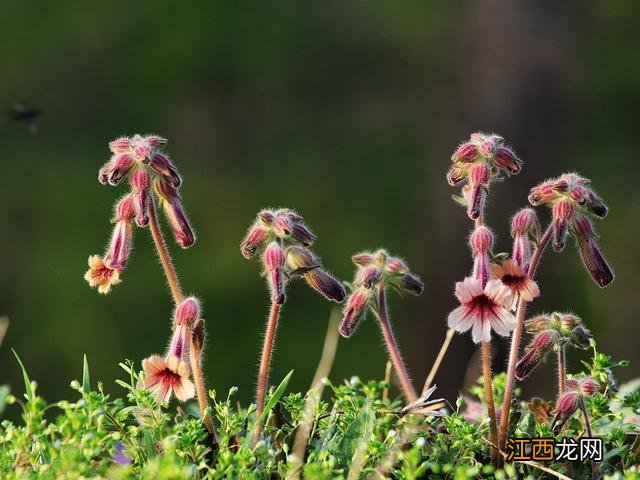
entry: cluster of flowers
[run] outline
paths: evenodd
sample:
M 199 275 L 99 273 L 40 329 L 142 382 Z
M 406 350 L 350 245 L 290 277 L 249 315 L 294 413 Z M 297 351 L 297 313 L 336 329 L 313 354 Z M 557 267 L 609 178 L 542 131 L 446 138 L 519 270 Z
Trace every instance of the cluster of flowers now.
M 138 227 L 147 227 L 151 217 L 155 218 L 154 195 L 162 206 L 177 243 L 183 248 L 187 248 L 194 244 L 195 236 L 183 210 L 178 190 L 181 184 L 181 178 L 168 156 L 160 150 L 167 143 L 167 139 L 154 135 L 145 136 L 135 135 L 131 137 L 122 137 L 108 143 L 113 156 L 99 171 L 98 179 L 101 184 L 118 185 L 126 178 L 131 190 L 117 201 L 112 221 L 115 225 L 111 240 L 104 256 L 93 255 L 88 258 L 89 268 L 84 277 L 91 287 L 96 287 L 101 294 L 107 294 L 113 285 L 120 283 L 120 275 L 128 260 L 132 245 L 134 221 Z
M 247 259 L 251 259 L 255 254 L 260 254 L 264 270 L 272 296 L 272 301 L 277 304 L 283 304 L 286 298 L 285 291 L 289 280 L 298 277 L 302 277 L 308 285 L 328 299 L 338 302 L 343 302 L 346 294 L 344 286 L 323 268 L 320 258 L 309 248 L 317 238 L 304 222 L 303 218 L 291 209 L 279 209 L 274 211 L 270 210 L 264 210 L 258 213 L 257 218 L 247 234 L 241 245 L 241 253 Z

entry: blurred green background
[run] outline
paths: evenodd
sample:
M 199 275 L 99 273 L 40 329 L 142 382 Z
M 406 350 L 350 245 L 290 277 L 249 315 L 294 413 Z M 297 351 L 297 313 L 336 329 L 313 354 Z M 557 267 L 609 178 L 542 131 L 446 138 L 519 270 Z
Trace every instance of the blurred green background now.
M 170 244 L 186 290 L 202 297 L 209 329 L 205 369 L 210 387 L 224 393 L 235 384 L 244 403 L 252 399 L 268 297 L 256 263 L 243 260 L 237 247 L 257 211 L 266 205 L 296 208 L 319 236 L 315 249 L 338 277 L 350 281 L 354 270 L 349 258 L 355 251 L 383 246 L 405 258 L 426 284 L 423 296 L 391 300 L 392 320 L 415 382 L 421 385 L 444 336 L 446 314 L 454 307 L 453 284 L 472 268 L 465 238 L 471 225 L 444 178 L 453 148 L 475 130 L 500 132 L 526 162 L 524 172 L 492 189 L 488 217 L 503 249 L 510 248 L 508 217 L 525 203 L 529 187 L 546 178 L 573 169 L 593 179 L 595 188 L 610 203 L 610 216 L 597 224 L 602 246 L 618 275 L 613 285 L 602 291 L 589 279 L 572 244 L 561 254 L 546 254 L 538 277 L 544 294 L 529 310 L 570 310 L 582 316 L 605 352 L 633 361 L 620 378 L 640 375 L 639 222 L 640 3 L 595 1 L 541 2 L 478 1 L 174 2 L 2 2 L 0 104 L 7 111 L 18 101 L 43 109 L 35 136 L 4 114 L 0 124 L 0 312 L 12 320 L 0 354 L 0 381 L 22 392 L 18 367 L 9 350 L 15 347 L 48 400 L 70 396 L 69 381 L 81 375 L 82 353 L 88 353 L 93 378 L 104 380 L 106 390 L 123 395 L 113 379 L 124 377 L 117 362 L 162 352 L 168 341 L 172 304 L 147 231 L 135 231 L 135 248 L 120 285 L 104 298 L 82 280 L 89 254 L 102 253 L 110 234 L 111 205 L 124 189 L 98 185 L 96 172 L 109 155 L 106 142 L 122 134 L 154 132 L 169 137 L 168 150 L 184 176 L 183 201 L 198 234 L 197 245 L 185 252 Z M 278 334 L 272 373 L 274 383 L 295 368 L 292 389 L 307 388 L 319 357 L 331 305 L 301 283 L 292 285 Z M 332 378 L 382 378 L 386 359 L 377 325 L 369 318 L 349 341 L 340 341 Z M 457 336 L 437 380 L 443 394 L 452 399 L 460 389 L 474 348 L 469 335 Z M 552 366 L 538 371 L 524 386 L 531 393 L 552 394 Z M 504 365 L 505 342 L 497 344 L 496 369 Z

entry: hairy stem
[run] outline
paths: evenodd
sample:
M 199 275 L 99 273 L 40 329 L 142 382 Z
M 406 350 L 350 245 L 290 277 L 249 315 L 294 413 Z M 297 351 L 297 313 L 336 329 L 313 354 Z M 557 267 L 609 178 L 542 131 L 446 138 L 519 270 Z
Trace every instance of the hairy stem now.
M 481 342 L 482 354 L 482 364 L 485 399 L 487 405 L 487 409 L 490 420 L 490 440 L 493 445 L 497 445 L 496 441 L 498 435 L 494 400 L 492 383 L 491 360 L 491 348 L 489 342 Z M 495 447 L 491 447 L 491 460 L 497 467 L 499 460 L 499 451 Z M 504 408 L 502 415 L 505 416 Z
M 378 316 L 381 328 L 389 354 L 392 363 L 400 381 L 405 398 L 409 403 L 414 401 L 418 398 L 414 388 L 410 381 L 406 367 L 402 358 L 394 335 L 389 322 L 386 302 L 386 298 L 384 286 L 381 283 L 378 288 Z
M 447 351 L 450 345 L 452 339 L 455 333 L 455 329 L 449 328 L 446 333 L 445 338 L 438 354 L 425 382 L 422 392 L 423 396 L 431 386 L 431 385 L 437 373 Z
M 503 408 L 503 413 L 501 417 L 499 442 L 498 445 L 501 449 L 505 448 L 506 437 L 508 426 L 513 389 L 515 378 L 515 369 L 519 354 L 520 348 L 520 342 L 524 325 L 524 319 L 526 312 L 527 302 L 521 296 L 518 301 L 516 312 L 516 326 L 512 334 L 512 336 L 504 395 L 502 404 Z M 552 225 L 549 225 L 534 250 L 528 272 L 528 278 L 533 279 L 543 252 L 549 242 L 552 232 Z
M 158 223 L 154 202 L 152 200 L 149 204 L 149 225 L 156 249 L 165 273 L 166 278 L 170 288 L 173 299 L 176 305 L 182 302 L 184 298 L 179 279 L 168 250 L 166 244 L 163 234 Z M 201 359 L 202 345 L 194 345 L 193 335 L 190 334 L 190 363 L 198 400 L 201 417 L 209 433 L 215 434 L 213 422 L 207 411 L 209 405 L 206 386 L 201 368 Z
M 563 394 L 565 390 L 566 371 L 565 354 L 565 347 L 564 345 L 560 347 L 557 354 L 558 366 L 558 394 L 559 396 Z
M 184 300 L 184 296 L 182 292 L 180 283 L 174 266 L 161 230 L 159 226 L 155 209 L 153 200 L 149 204 L 149 224 L 151 233 L 162 265 L 176 306 Z
M 262 424 L 258 420 L 264 409 L 264 404 L 268 382 L 270 366 L 271 356 L 278 323 L 280 309 L 281 305 L 275 302 L 272 302 L 266 330 L 258 376 L 258 380 L 256 394 L 256 413 L 255 411 L 256 422 L 253 434 L 253 444 L 255 445 L 259 439 L 262 428 Z

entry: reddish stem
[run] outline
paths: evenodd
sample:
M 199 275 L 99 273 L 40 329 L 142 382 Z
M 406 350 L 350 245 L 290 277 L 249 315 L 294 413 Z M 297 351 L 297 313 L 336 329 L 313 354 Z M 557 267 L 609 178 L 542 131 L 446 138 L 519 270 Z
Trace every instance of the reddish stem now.
M 153 201 L 149 203 L 149 224 L 151 233 L 162 265 L 175 303 L 176 305 L 182 302 L 184 298 L 178 277 L 161 230 L 159 226 Z
M 557 354 L 558 360 L 558 394 L 559 396 L 563 394 L 565 390 L 566 371 L 565 350 L 564 344 L 560 349 Z
M 392 363 L 400 381 L 405 398 L 409 403 L 414 401 L 418 398 L 414 388 L 410 381 L 406 367 L 402 358 L 394 335 L 388 319 L 388 316 L 384 286 L 381 283 L 378 288 L 378 316 L 381 328 L 389 354 Z
M 256 410 L 255 414 L 256 422 L 253 434 L 253 444 L 255 445 L 259 439 L 262 428 L 262 424 L 258 420 L 264 409 L 264 405 L 269 375 L 271 356 L 276 333 L 280 309 L 281 305 L 273 301 L 267 323 L 267 325 L 258 376 L 258 381 L 256 393 Z
M 502 413 L 500 425 L 500 433 L 498 446 L 502 449 L 505 447 L 506 437 L 508 426 L 513 389 L 515 378 L 515 369 L 519 354 L 520 342 L 524 325 L 524 319 L 526 312 L 527 302 L 521 295 L 517 303 L 516 315 L 516 326 L 513 332 L 510 350 L 505 389 L 502 405 Z M 552 225 L 549 225 L 537 245 L 533 253 L 528 272 L 528 278 L 533 279 L 543 252 L 549 242 L 552 232 Z

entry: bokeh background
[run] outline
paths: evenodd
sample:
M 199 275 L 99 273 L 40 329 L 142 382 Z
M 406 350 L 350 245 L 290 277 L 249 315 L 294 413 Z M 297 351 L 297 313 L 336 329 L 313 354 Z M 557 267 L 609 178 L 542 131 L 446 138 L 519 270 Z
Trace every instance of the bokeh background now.
M 320 237 L 315 246 L 327 266 L 341 279 L 351 279 L 354 269 L 349 258 L 355 251 L 383 246 L 406 259 L 427 285 L 423 296 L 390 300 L 395 329 L 415 382 L 421 385 L 444 336 L 446 315 L 456 304 L 451 287 L 471 269 L 466 240 L 470 224 L 444 179 L 452 150 L 474 130 L 500 132 L 526 162 L 523 172 L 492 189 L 488 217 L 503 250 L 509 248 L 508 217 L 525 203 L 529 187 L 544 179 L 573 169 L 593 179 L 596 190 L 610 203 L 610 216 L 597 224 L 602 245 L 618 276 L 613 285 L 602 291 L 588 277 L 572 244 L 563 254 L 546 254 L 538 277 L 544 294 L 529 310 L 571 310 L 581 315 L 595 334 L 602 350 L 633 362 L 618 374 L 622 380 L 640 375 L 639 216 L 640 6 L 639 2 L 481 0 L 474 2 L 372 1 L 278 2 L 28 2 L 2 1 L 0 104 L 7 111 L 18 101 L 42 110 L 36 135 L 4 114 L 0 124 L 0 312 L 12 320 L 0 354 L 0 381 L 22 392 L 18 368 L 9 347 L 17 349 L 44 396 L 53 401 L 71 395 L 68 381 L 81 375 L 82 353 L 87 353 L 94 379 L 102 379 L 107 391 L 124 394 L 113 380 L 125 376 L 116 364 L 126 358 L 137 362 L 167 345 L 172 304 L 147 231 L 135 231 L 135 248 L 121 283 L 106 298 L 89 289 L 83 278 L 88 255 L 102 252 L 109 236 L 111 207 L 123 189 L 98 185 L 97 170 L 108 157 L 107 142 L 122 134 L 156 132 L 169 138 L 168 150 L 184 176 L 183 200 L 199 236 L 197 244 L 187 252 L 170 245 L 185 288 L 203 298 L 209 330 L 205 371 L 210 387 L 223 393 L 236 384 L 242 402 L 251 401 L 268 300 L 258 264 L 242 259 L 237 246 L 258 209 L 267 205 L 297 208 Z M 292 286 L 279 331 L 272 373 L 274 383 L 295 368 L 291 389 L 307 388 L 319 357 L 331 306 L 300 282 Z M 370 318 L 348 342 L 341 339 L 332 378 L 382 378 L 386 359 L 377 325 Z M 474 351 L 469 335 L 456 336 L 437 381 L 445 397 L 456 398 Z M 525 385 L 528 393 L 552 395 L 552 367 L 538 371 Z M 503 367 L 506 345 L 499 343 L 495 366 Z

